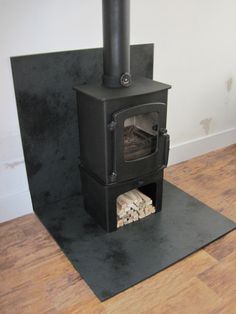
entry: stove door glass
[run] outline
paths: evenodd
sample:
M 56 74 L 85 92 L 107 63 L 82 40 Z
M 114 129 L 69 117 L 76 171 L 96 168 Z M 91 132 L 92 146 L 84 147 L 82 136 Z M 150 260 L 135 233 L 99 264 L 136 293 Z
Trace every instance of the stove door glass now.
M 157 148 L 158 132 L 159 129 L 158 124 L 158 112 L 149 112 L 143 114 L 137 115 L 127 118 L 124 122 L 124 161 L 131 161 L 145 157 L 155 152 Z

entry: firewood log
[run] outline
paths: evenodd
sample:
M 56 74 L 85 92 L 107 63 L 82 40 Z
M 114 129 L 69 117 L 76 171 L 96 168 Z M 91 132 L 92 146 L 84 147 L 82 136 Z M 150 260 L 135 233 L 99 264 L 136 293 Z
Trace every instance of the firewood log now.
M 149 209 L 151 213 L 155 213 L 156 211 L 155 207 L 152 205 L 148 205 L 147 208 Z
M 152 204 L 152 199 L 148 197 L 148 196 L 136 189 L 127 192 L 121 195 L 117 198 L 117 228 L 121 227 L 128 224 L 143 218 L 153 213 L 155 213 L 155 208 Z
M 124 226 L 124 224 L 123 219 L 119 219 L 118 221 L 117 219 L 117 228 L 119 228 L 123 226 Z
M 143 193 L 141 191 L 137 190 L 137 192 L 141 198 L 145 201 L 146 205 L 151 205 L 152 203 L 152 199 L 147 196 Z

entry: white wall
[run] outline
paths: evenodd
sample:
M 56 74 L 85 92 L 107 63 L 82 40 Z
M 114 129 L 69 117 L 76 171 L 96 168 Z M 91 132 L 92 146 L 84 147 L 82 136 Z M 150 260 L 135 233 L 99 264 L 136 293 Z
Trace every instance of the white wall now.
M 168 116 L 168 128 L 172 138 L 171 163 L 185 159 L 212 149 L 233 143 L 236 137 L 236 42 L 235 37 L 236 21 L 235 17 L 236 7 L 236 0 L 177 0 L 169 2 L 164 0 L 131 0 L 131 43 L 143 43 L 154 42 L 156 47 L 154 77 L 173 86 L 170 92 Z M 101 8 L 101 0 L 20 0 L 0 0 L 0 222 L 32 211 L 31 203 L 23 158 L 9 56 L 97 47 L 102 46 Z

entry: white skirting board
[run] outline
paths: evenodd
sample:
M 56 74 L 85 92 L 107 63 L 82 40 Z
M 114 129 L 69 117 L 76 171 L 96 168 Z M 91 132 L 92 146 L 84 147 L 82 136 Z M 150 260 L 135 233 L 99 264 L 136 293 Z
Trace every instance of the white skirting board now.
M 9 194 L 7 194 L 6 185 L 4 187 L 4 182 L 13 180 L 14 175 L 14 182 L 21 181 L 21 189 L 22 187 L 22 180 L 24 189 L 27 185 L 25 178 L 26 178 L 26 172 L 23 176 L 22 172 L 25 168 L 23 163 L 23 159 L 20 159 L 19 165 L 20 164 L 21 171 L 19 174 L 16 170 L 11 174 L 12 178 L 11 179 L 7 173 L 7 169 L 6 165 L 10 164 L 5 161 L 1 160 L 2 162 L 0 169 L 3 168 L 0 174 L 2 180 L 1 185 L 3 184 L 2 189 L 3 194 L 0 195 L 0 223 L 9 220 L 28 214 L 33 212 L 31 200 L 29 190 L 20 191 L 16 191 L 16 187 L 8 182 L 11 188 L 10 189 Z M 236 128 L 234 128 L 214 134 L 176 145 L 171 147 L 170 151 L 169 166 L 192 158 L 209 152 L 217 149 L 225 147 L 236 143 Z M 20 176 L 17 179 L 16 176 Z
M 173 165 L 186 160 L 196 157 L 214 150 L 228 146 L 236 143 L 236 128 L 227 130 L 189 141 L 181 143 L 177 145 L 171 147 L 170 151 L 169 160 L 169 165 Z

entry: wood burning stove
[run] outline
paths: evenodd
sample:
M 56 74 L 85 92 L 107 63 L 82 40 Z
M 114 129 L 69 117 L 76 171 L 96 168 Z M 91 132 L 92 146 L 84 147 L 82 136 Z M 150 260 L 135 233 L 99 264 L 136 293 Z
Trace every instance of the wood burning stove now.
M 131 81 L 129 50 L 129 0 L 103 0 L 104 67 L 103 84 L 88 84 L 76 87 L 77 95 L 80 142 L 80 164 L 83 195 L 86 209 L 106 231 L 110 232 L 117 229 L 117 219 L 116 202 L 118 195 L 137 188 L 151 198 L 157 211 L 161 211 L 162 201 L 163 169 L 167 166 L 169 149 L 169 136 L 166 129 L 167 97 L 169 85 L 141 77 L 134 77 Z

